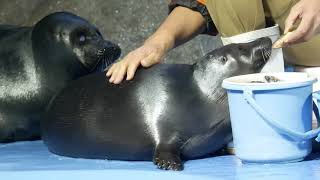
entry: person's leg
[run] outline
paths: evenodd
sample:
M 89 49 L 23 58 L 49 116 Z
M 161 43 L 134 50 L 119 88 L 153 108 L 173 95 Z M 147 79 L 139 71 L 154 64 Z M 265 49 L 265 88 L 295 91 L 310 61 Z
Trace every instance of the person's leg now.
M 235 0 L 206 0 L 206 6 L 215 24 L 218 31 L 222 37 L 228 37 L 254 30 L 264 28 L 265 26 L 265 16 L 263 7 L 262 0 L 243 0 L 239 1 Z

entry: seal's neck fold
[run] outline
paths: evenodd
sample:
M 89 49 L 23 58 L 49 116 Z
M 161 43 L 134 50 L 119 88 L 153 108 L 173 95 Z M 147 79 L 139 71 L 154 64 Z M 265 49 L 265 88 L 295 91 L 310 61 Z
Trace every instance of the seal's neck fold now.
M 226 94 L 225 90 L 221 86 L 223 79 L 218 73 L 202 66 L 200 66 L 202 65 L 198 63 L 193 65 L 194 67 L 193 78 L 194 80 L 201 92 L 211 100 L 220 103 L 226 103 Z

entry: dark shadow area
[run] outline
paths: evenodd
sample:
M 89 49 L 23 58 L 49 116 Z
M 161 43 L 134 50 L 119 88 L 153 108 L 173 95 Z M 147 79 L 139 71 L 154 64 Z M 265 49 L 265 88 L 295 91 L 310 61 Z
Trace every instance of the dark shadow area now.
M 305 161 L 320 160 L 320 152 L 314 152 L 316 153 L 312 153 L 305 158 L 304 161 Z

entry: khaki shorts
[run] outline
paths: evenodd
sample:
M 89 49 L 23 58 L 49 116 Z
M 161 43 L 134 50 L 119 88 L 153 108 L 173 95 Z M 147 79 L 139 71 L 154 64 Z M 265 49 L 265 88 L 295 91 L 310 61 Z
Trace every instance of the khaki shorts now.
M 242 33 L 263 28 L 266 26 L 265 17 L 269 17 L 280 26 L 281 32 L 284 30 L 284 26 L 285 20 L 289 13 L 291 8 L 299 0 L 207 0 L 205 3 L 208 10 L 221 36 L 226 37 L 233 36 Z M 283 49 L 285 58 L 286 61 L 292 64 L 307 66 L 320 66 L 320 36 L 316 36 L 308 42 L 296 45 Z

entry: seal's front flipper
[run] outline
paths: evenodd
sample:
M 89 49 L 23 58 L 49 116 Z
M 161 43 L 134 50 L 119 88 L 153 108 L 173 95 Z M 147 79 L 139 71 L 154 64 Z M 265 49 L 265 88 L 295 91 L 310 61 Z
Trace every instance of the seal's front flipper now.
M 176 145 L 168 144 L 158 144 L 156 147 L 154 154 L 153 161 L 155 165 L 157 165 L 158 168 L 166 170 L 172 170 L 179 171 L 183 170 L 183 165 L 180 156 L 180 148 L 177 148 Z

